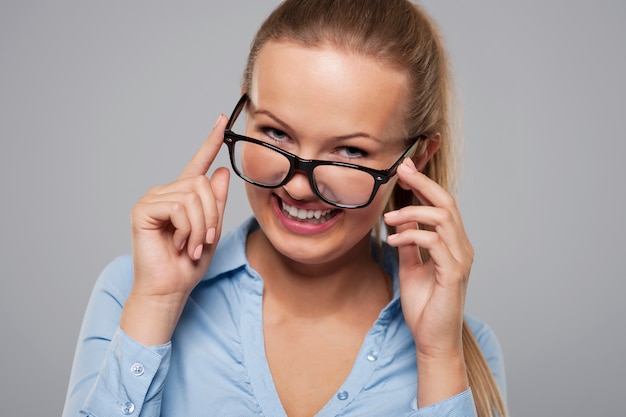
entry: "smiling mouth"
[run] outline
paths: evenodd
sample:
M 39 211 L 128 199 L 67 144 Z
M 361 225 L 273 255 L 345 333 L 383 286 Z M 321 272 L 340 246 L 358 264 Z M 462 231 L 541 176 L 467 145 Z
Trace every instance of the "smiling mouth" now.
M 287 217 L 298 221 L 316 224 L 325 222 L 333 218 L 338 213 L 338 209 L 313 210 L 309 210 L 292 206 L 281 200 L 283 214 Z

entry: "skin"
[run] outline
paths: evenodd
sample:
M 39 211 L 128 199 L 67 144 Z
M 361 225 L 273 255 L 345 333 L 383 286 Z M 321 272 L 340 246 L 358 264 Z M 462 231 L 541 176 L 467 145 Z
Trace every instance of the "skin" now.
M 279 396 L 289 417 L 313 415 L 325 405 L 348 375 L 366 334 L 391 297 L 389 277 L 374 263 L 369 250 L 369 232 L 380 216 L 395 182 L 382 186 L 371 205 L 361 209 L 338 210 L 329 226 L 304 233 L 299 227 L 291 228 L 275 205 L 281 201 L 300 208 L 315 209 L 331 208 L 314 195 L 304 174 L 298 172 L 284 188 L 266 189 L 246 184 L 248 199 L 261 228 L 248 237 L 246 250 L 250 263 L 264 278 L 263 319 L 266 355 Z M 287 42 L 271 42 L 263 46 L 256 65 L 250 95 L 252 108 L 245 134 L 261 138 L 268 128 L 281 130 L 285 148 L 303 158 L 328 159 L 348 146 L 367 150 L 369 158 L 356 163 L 380 169 L 388 168 L 404 150 L 401 121 L 407 88 L 405 75 L 366 57 L 354 55 L 330 47 L 310 48 Z M 437 136 L 428 143 L 426 154 L 404 161 L 398 169 L 397 180 L 402 187 L 412 190 L 425 205 L 405 208 L 385 215 L 385 222 L 398 228 L 396 234 L 388 237 L 389 244 L 398 247 L 400 258 L 400 288 L 404 317 L 415 339 L 418 367 L 418 406 L 423 407 L 462 392 L 468 386 L 462 351 L 461 332 L 465 295 L 473 253 L 454 199 L 437 184 L 419 172 L 438 147 Z M 226 168 L 217 168 L 209 180 L 206 176 L 221 145 L 226 119 L 221 115 L 211 134 L 175 182 L 150 189 L 131 212 L 135 281 L 121 317 L 121 329 L 144 345 L 157 345 L 169 341 L 189 294 L 204 275 L 219 240 L 230 174 Z M 420 262 L 419 247 L 427 248 L 432 258 L 426 263 Z M 434 231 L 417 230 L 416 223 L 431 225 Z
M 285 227 L 273 208 L 277 198 L 295 207 L 320 210 L 333 208 L 318 199 L 311 189 L 305 174 L 299 172 L 284 188 L 269 190 L 247 184 L 246 190 L 251 207 L 261 227 L 248 241 L 247 251 L 251 264 L 265 278 L 263 311 L 266 354 L 277 391 L 289 416 L 312 416 L 331 398 L 348 375 L 367 332 L 390 299 L 389 280 L 370 256 L 369 235 L 372 226 L 379 218 L 392 187 L 384 185 L 370 206 L 356 210 L 338 210 L 331 228 L 315 234 L 302 234 Z M 260 53 L 255 70 L 250 95 L 253 105 L 245 134 L 264 139 L 262 128 L 280 129 L 288 135 L 283 147 L 304 158 L 330 159 L 345 146 L 358 147 L 367 150 L 372 160 L 357 161 L 382 170 L 391 166 L 405 149 L 401 125 L 402 115 L 397 112 L 398 104 L 404 102 L 406 87 L 404 74 L 391 73 L 371 60 L 344 54 L 329 48 L 312 49 L 288 43 L 269 43 Z M 339 142 L 336 137 L 350 137 Z
M 349 146 L 366 150 L 371 158 L 357 159 L 355 163 L 385 169 L 392 165 L 406 148 L 402 131 L 402 114 L 396 110 L 405 99 L 406 81 L 403 74 L 389 71 L 372 60 L 341 53 L 329 48 L 311 49 L 289 43 L 269 43 L 261 51 L 255 68 L 250 96 L 253 106 L 246 128 L 246 135 L 268 140 L 263 128 L 281 129 L 287 137 L 281 141 L 282 147 L 303 158 L 314 159 L 333 159 L 335 153 L 347 152 L 343 148 Z M 384 185 L 370 206 L 356 210 L 338 210 L 338 222 L 326 232 L 306 236 L 288 231 L 280 223 L 272 208 L 272 198 L 278 198 L 298 207 L 313 209 L 328 209 L 333 207 L 319 200 L 312 191 L 305 173 L 297 173 L 286 186 L 278 189 L 264 189 L 246 183 L 246 192 L 252 209 L 272 247 L 285 257 L 283 262 L 296 263 L 295 269 L 307 269 L 298 264 L 314 264 L 320 268 L 316 276 L 325 276 L 336 268 L 351 270 L 355 265 L 343 266 L 345 255 L 359 245 L 368 246 L 370 241 L 363 242 L 368 236 L 372 226 L 379 218 L 391 189 L 391 184 Z M 359 248 L 359 258 L 369 249 Z M 341 141 L 337 137 L 351 137 Z

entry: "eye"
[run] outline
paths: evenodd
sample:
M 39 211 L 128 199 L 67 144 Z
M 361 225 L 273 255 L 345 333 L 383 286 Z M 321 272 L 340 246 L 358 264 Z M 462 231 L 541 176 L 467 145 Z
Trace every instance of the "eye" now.
M 270 127 L 265 127 L 261 129 L 264 134 L 264 135 L 277 142 L 283 142 L 288 139 L 288 135 L 283 131 L 282 130 Z
M 348 146 L 340 148 L 339 147 L 338 153 L 340 156 L 347 159 L 364 158 L 368 156 L 367 152 L 359 148 L 352 146 Z

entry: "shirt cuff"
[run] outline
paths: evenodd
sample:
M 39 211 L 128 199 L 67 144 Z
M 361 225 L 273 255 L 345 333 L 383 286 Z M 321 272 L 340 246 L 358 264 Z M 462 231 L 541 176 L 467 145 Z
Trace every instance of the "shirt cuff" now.
M 140 344 L 118 328 L 110 342 L 106 357 L 93 387 L 85 402 L 83 411 L 91 416 L 104 417 L 126 416 L 130 415 L 159 416 L 162 390 L 169 366 L 171 353 L 171 343 L 157 346 L 147 347 Z
M 468 389 L 454 396 L 437 403 L 418 409 L 416 398 L 413 402 L 412 407 L 415 411 L 409 414 L 407 417 L 477 417 L 477 414 L 471 389 Z

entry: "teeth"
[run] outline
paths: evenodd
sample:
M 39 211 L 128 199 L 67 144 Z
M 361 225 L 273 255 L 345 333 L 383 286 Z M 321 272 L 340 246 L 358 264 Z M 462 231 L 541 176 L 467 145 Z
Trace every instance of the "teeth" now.
M 308 211 L 304 209 L 299 209 L 298 212 L 297 217 L 303 220 L 307 219 L 308 213 Z
M 296 207 L 286 204 L 283 200 L 282 205 L 283 210 L 287 213 L 292 217 L 297 218 L 301 220 L 313 219 L 314 218 L 318 220 L 323 217 L 331 213 L 334 209 L 320 210 L 315 210 L 299 209 Z

